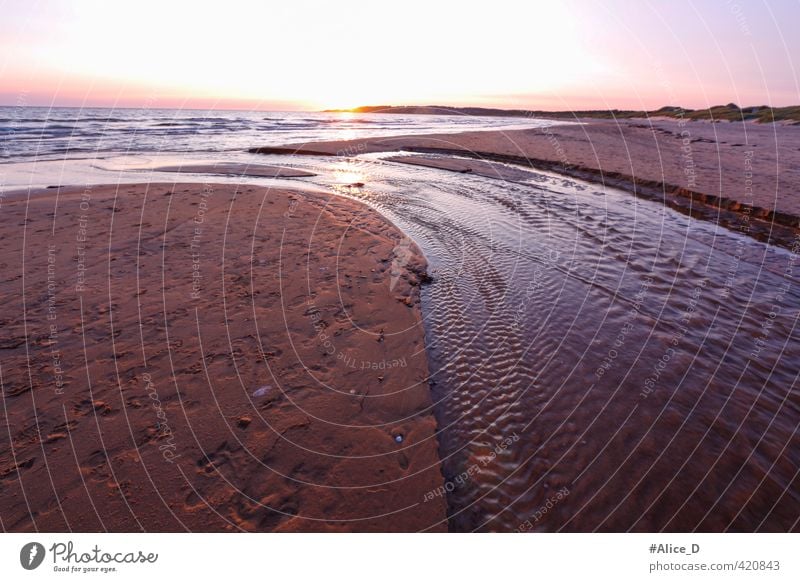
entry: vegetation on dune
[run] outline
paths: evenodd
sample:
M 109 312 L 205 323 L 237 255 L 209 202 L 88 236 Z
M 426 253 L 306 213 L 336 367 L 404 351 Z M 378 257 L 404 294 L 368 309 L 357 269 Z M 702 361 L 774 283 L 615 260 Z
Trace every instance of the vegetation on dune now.
M 753 121 L 758 123 L 789 122 L 800 125 L 800 106 L 792 106 L 775 108 L 767 106 L 750 106 L 742 108 L 733 103 L 696 110 L 673 106 L 666 106 L 653 111 L 637 110 L 589 110 L 567 111 L 510 110 L 476 107 L 418 106 L 365 106 L 347 110 L 327 110 L 331 112 L 378 113 L 401 114 L 458 115 L 508 117 L 521 117 L 559 119 L 593 118 L 600 119 L 623 119 L 657 117 L 665 117 L 692 120 L 721 121 Z

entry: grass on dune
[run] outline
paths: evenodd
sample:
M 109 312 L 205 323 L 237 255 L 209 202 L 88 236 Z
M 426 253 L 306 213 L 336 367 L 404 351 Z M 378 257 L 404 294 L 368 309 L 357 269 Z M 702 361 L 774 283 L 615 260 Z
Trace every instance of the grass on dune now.
M 690 120 L 723 121 L 751 121 L 759 123 L 786 122 L 800 123 L 800 106 L 779 107 L 775 108 L 763 105 L 757 106 L 740 107 L 733 103 L 696 110 L 673 106 L 666 106 L 653 111 L 637 110 L 593 110 L 552 112 L 548 111 L 510 110 L 474 107 L 420 106 L 368 106 L 345 110 L 328 110 L 364 113 L 384 113 L 409 114 L 493 116 L 512 117 L 525 117 L 565 119 L 591 118 L 604 119 L 624 119 L 658 117 L 682 118 Z

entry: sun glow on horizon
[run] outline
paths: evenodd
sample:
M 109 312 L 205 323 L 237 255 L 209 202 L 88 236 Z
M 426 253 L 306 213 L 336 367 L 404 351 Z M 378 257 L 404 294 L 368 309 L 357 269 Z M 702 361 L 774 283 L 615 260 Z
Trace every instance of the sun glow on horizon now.
M 614 0 L 558 3 L 462 2 L 457 5 L 411 0 L 388 11 L 362 1 L 329 3 L 300 0 L 276 5 L 229 0 L 222 9 L 217 3 L 140 0 L 136 3 L 93 0 L 50 0 L 35 4 L 12 1 L 0 26 L 2 101 L 8 102 L 23 93 L 39 103 L 140 106 L 142 102 L 179 107 L 195 105 L 263 109 L 350 109 L 365 105 L 432 105 L 567 108 L 571 106 L 622 107 L 671 104 L 704 105 L 703 100 L 744 101 L 794 100 L 798 92 L 783 75 L 771 75 L 773 86 L 766 93 L 748 51 L 728 29 L 737 25 L 732 14 L 723 32 L 709 40 L 736 47 L 738 58 L 719 63 L 714 51 L 687 44 L 697 36 L 697 25 L 680 20 L 681 28 L 668 26 L 684 13 L 668 6 L 656 8 Z M 781 71 L 779 55 L 756 63 L 766 71 Z

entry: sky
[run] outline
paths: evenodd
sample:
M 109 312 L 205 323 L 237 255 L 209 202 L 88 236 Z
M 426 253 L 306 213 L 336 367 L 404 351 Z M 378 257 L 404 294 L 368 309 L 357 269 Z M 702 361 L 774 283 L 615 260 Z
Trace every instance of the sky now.
M 155 107 L 306 110 L 374 105 L 426 104 L 557 110 L 594 109 L 654 109 L 666 104 L 697 108 L 726 103 L 781 106 L 800 103 L 800 0 L 606 0 L 446 2 L 407 0 L 401 2 L 292 0 L 280 2 L 229 0 L 211 2 L 171 0 L 0 0 L 0 105 Z

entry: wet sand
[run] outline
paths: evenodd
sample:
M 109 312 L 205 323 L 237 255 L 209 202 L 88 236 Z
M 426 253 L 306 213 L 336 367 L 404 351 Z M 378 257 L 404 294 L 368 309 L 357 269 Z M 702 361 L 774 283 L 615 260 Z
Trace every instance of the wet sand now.
M 211 164 L 186 164 L 151 168 L 152 171 L 187 173 L 197 173 L 233 176 L 242 176 L 276 178 L 310 177 L 313 173 L 293 168 L 276 166 L 227 162 L 220 162 Z
M 316 158 L 308 167 L 353 166 L 352 176 L 365 184 L 352 190 L 409 233 L 425 251 L 433 280 L 421 293 L 441 452 L 448 493 L 450 531 L 795 532 L 799 523 L 797 377 L 797 263 L 799 237 L 786 251 L 678 214 L 621 190 L 573 180 L 553 165 L 538 164 L 552 173 L 500 163 L 503 154 L 478 153 L 458 144 L 474 137 L 476 147 L 500 149 L 503 134 L 475 134 L 308 144 L 309 150 L 347 158 L 371 151 L 409 150 L 405 155 L 385 154 L 350 159 Z M 765 185 L 769 177 L 753 155 L 751 181 Z M 502 176 L 506 168 L 535 174 L 530 180 Z M 726 176 L 736 175 L 732 156 L 721 167 Z M 645 144 L 630 157 L 649 155 Z M 746 225 L 743 211 L 735 219 Z
M 670 119 L 633 119 L 616 122 L 609 120 L 587 120 L 583 123 L 525 130 L 468 132 L 464 133 L 322 142 L 286 146 L 278 152 L 271 148 L 252 148 L 257 153 L 303 153 L 350 156 L 364 153 L 401 150 L 423 153 L 453 154 L 529 166 L 623 189 L 649 199 L 660 201 L 679 211 L 782 246 L 790 246 L 800 222 L 800 127 L 782 124 L 682 122 Z
M 253 186 L 182 184 L 151 184 L 48 190 L 28 198 L 3 198 L 0 299 L 3 303 L 0 342 L 3 420 L 0 442 L 0 525 L 4 531 L 405 531 L 446 529 L 444 497 L 426 494 L 442 485 L 419 305 L 419 288 L 426 264 L 418 249 L 385 219 L 363 205 L 323 193 L 271 190 Z
M 387 161 L 434 168 L 465 174 L 471 174 L 508 181 L 535 179 L 536 173 L 519 168 L 501 164 L 474 159 L 466 159 L 458 157 L 436 157 L 428 155 L 402 155 L 400 156 L 391 156 L 384 159 Z

